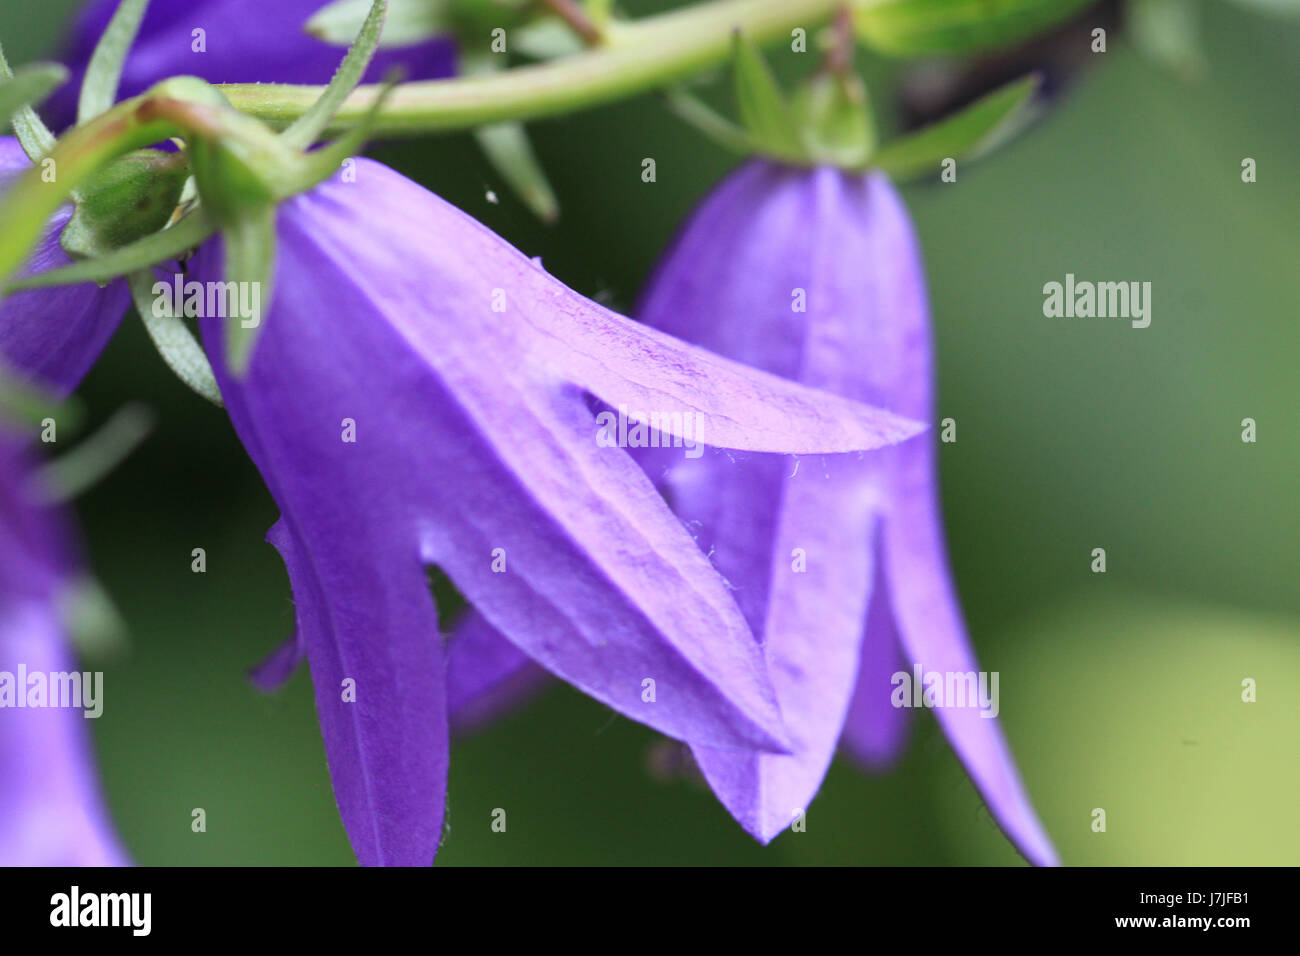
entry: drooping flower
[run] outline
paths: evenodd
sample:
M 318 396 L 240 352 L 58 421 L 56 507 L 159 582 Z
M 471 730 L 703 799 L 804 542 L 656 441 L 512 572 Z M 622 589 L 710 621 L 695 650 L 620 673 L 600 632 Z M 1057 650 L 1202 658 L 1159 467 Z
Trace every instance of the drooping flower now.
M 48 690 L 35 697 L 37 685 L 50 686 L 50 675 L 72 674 L 75 666 L 59 613 L 60 595 L 73 576 L 67 533 L 59 515 L 36 497 L 30 458 L 13 434 L 0 434 L 0 866 L 101 866 L 129 864 L 102 804 L 91 760 L 88 724 L 83 708 L 55 707 Z M 39 702 L 43 706 L 18 706 L 17 694 L 27 695 L 24 704 Z M 17 686 L 21 674 L 27 686 Z
M 194 75 L 214 83 L 262 82 L 327 84 L 339 64 L 341 49 L 304 32 L 305 22 L 325 4 L 319 0 L 151 0 L 123 71 L 119 99 L 137 95 L 158 81 L 177 75 Z M 70 123 L 75 116 L 76 98 L 89 58 L 121 0 L 94 0 L 77 17 L 67 42 L 65 61 L 72 71 L 71 80 L 50 99 L 47 108 L 57 127 Z M 393 67 L 402 65 L 408 79 L 434 79 L 454 73 L 456 52 L 451 41 L 439 39 L 403 48 L 380 50 L 369 65 L 364 82 L 378 82 Z
M 902 744 L 906 721 L 896 674 L 955 675 L 954 683 L 978 672 L 945 552 L 934 439 L 922 438 L 866 456 L 805 457 L 708 455 L 696 461 L 656 454 L 647 467 L 728 582 L 763 648 L 792 744 L 790 754 L 727 751 L 695 744 L 695 757 L 718 797 L 751 835 L 766 843 L 808 808 L 839 743 L 869 764 L 886 764 Z M 638 316 L 647 324 L 766 371 L 927 422 L 934 414 L 932 345 L 923 271 L 918 246 L 904 204 L 885 175 L 854 175 L 829 168 L 797 170 L 755 160 L 732 175 L 699 208 L 656 273 Z M 1056 854 L 1026 795 L 994 712 L 935 694 L 935 715 L 999 825 L 1033 863 L 1055 864 Z
M 115 331 L 131 300 L 125 282 L 118 280 L 102 288 L 93 283 L 18 292 L 0 299 L 0 355 L 9 371 L 31 379 L 60 396 L 73 390 L 92 366 Z M 69 205 L 54 215 L 32 254 L 26 272 L 42 272 L 70 264 L 70 260 L 59 244 L 59 235 L 73 213 Z M 3 136 L 0 140 L 0 193 L 5 190 L 32 165 L 15 138 Z
M 392 170 L 359 159 L 353 183 L 338 177 L 280 207 L 275 294 L 245 377 L 233 377 L 224 361 L 222 318 L 204 318 L 200 328 L 233 423 L 282 512 L 269 537 L 286 561 L 296 604 L 298 638 L 271 669 L 282 675 L 300 646 L 310 666 L 337 802 L 362 864 L 429 864 L 440 839 L 447 766 L 447 670 L 426 568 L 440 568 L 492 628 L 542 666 L 619 712 L 677 738 L 722 747 L 783 748 L 784 734 L 757 644 L 723 583 L 626 450 L 609 446 L 589 407 L 589 395 L 642 420 L 656 414 L 665 439 L 755 450 L 828 453 L 873 448 L 911 436 L 920 425 L 742 367 L 615 315 L 568 289 L 491 231 Z M 190 260 L 197 281 L 222 280 L 222 250 L 214 241 Z M 459 666 L 472 684 L 476 654 Z

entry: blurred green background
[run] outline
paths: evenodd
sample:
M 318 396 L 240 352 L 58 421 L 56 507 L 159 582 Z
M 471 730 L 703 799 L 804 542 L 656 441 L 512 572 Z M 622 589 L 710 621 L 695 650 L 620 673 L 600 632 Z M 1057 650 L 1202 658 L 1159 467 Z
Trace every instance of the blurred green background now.
M 958 443 L 943 446 L 942 473 L 952 559 L 982 667 L 1002 672 L 1002 719 L 1030 791 L 1067 864 L 1300 863 L 1300 512 L 1296 497 L 1300 282 L 1299 21 L 1268 19 L 1223 2 L 1202 3 L 1207 77 L 1191 85 L 1166 74 L 1115 36 L 1038 127 L 979 164 L 962 164 L 956 185 L 918 184 L 904 190 L 926 248 L 939 349 L 940 415 L 958 420 Z M 262 539 L 276 511 L 223 416 L 170 377 L 135 320 L 127 321 L 82 391 L 92 425 L 133 397 L 157 407 L 161 423 L 145 447 L 78 503 L 90 558 L 131 630 L 125 650 L 92 666 L 106 671 L 106 711 L 94 728 L 107 797 L 130 852 L 140 864 L 350 864 L 354 861 L 334 808 L 306 669 L 278 696 L 256 694 L 243 673 L 292 630 L 290 591 L 279 557 Z M 1020 860 L 996 830 L 931 718 L 916 721 L 908 754 L 893 772 L 873 778 L 837 761 L 800 834 L 785 833 L 765 850 L 750 841 L 699 784 L 652 771 L 664 758 L 658 737 L 557 683 L 530 704 L 454 747 L 446 838 L 439 864 L 620 864 L 1013 863 Z M 530 127 L 564 208 L 560 225 L 545 229 L 528 216 L 464 135 L 406 142 L 372 152 L 481 219 L 575 288 L 626 312 L 677 224 L 734 162 L 648 97 Z M 1151 281 L 1154 321 L 1143 331 L 1121 321 L 1044 319 L 1041 287 L 1070 271 L 1083 278 Z M 0 36 L 17 64 L 52 52 L 73 0 L 0 6 Z M 897 65 L 863 57 L 882 122 L 889 126 Z M 777 48 L 773 62 L 788 77 L 810 62 Z M 1091 548 L 1107 549 L 1108 573 L 1090 573 Z M 190 573 L 193 547 L 207 548 L 208 573 Z M 658 182 L 640 182 L 642 157 L 656 157 Z M 1258 421 L 1258 443 L 1241 442 L 1241 418 Z M 1258 183 L 1241 183 L 1240 161 L 1257 160 Z M 490 832 L 490 812 L 506 808 L 508 832 Z M 190 832 L 193 807 L 207 810 L 207 833 Z M 1240 702 L 1242 679 L 1258 682 L 1257 703 Z M 1107 833 L 1091 832 L 1096 807 L 1107 810 Z

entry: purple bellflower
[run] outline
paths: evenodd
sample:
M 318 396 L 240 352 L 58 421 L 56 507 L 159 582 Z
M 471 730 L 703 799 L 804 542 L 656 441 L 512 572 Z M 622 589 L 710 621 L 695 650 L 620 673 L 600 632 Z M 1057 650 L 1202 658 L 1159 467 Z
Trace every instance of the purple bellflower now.
M 324 0 L 151 0 L 123 70 L 119 99 L 137 95 L 153 84 L 174 75 L 194 75 L 214 83 L 265 82 L 300 84 L 327 84 L 340 63 L 341 49 L 304 32 L 304 23 L 324 5 Z M 89 58 L 121 0 L 93 0 L 74 21 L 64 60 L 72 72 L 71 80 L 52 96 L 46 107 L 56 126 L 68 125 L 74 119 L 77 95 Z M 434 79 L 455 73 L 455 49 L 452 41 L 439 39 L 403 48 L 380 50 L 369 65 L 364 82 L 378 82 L 393 67 L 402 65 L 408 79 Z
M 914 435 L 922 425 L 731 362 L 620 317 L 571 291 L 484 226 L 390 169 L 362 158 L 350 177 L 339 176 L 279 207 L 275 294 L 245 375 L 235 377 L 224 363 L 223 318 L 206 317 L 200 329 L 233 424 L 282 512 L 269 537 L 286 561 L 296 607 L 296 637 L 258 676 L 263 684 L 285 675 L 300 652 L 309 662 L 336 798 L 356 854 L 362 864 L 428 865 L 442 833 L 450 699 L 499 686 L 512 647 L 613 709 L 679 739 L 720 748 L 784 749 L 785 733 L 757 643 L 725 585 L 625 449 L 603 446 L 590 401 L 659 417 L 666 438 L 758 451 L 826 453 L 879 447 Z M 475 609 L 444 654 L 426 568 L 444 572 Z M 224 252 L 214 239 L 189 262 L 195 280 L 221 281 Z
M 125 282 L 117 280 L 102 288 L 93 283 L 18 292 L 0 299 L 0 357 L 9 371 L 37 383 L 60 397 L 76 388 L 115 331 L 131 300 Z M 34 274 L 70 264 L 70 260 L 59 244 L 59 235 L 73 212 L 70 205 L 63 208 L 49 222 L 45 233 L 36 245 L 26 271 Z M 11 186 L 12 182 L 32 165 L 15 138 L 0 137 L 0 193 Z
M 106 817 L 91 762 L 88 723 L 83 709 L 55 705 L 53 676 L 73 673 L 72 655 L 60 621 L 59 598 L 72 576 L 73 565 L 61 516 L 37 499 L 27 450 L 10 434 L 0 434 L 0 866 L 123 866 L 129 863 Z
M 806 809 L 824 777 L 838 742 L 872 766 L 887 764 L 903 744 L 906 709 L 918 702 L 891 675 L 967 675 L 977 670 L 945 552 L 934 440 L 923 437 L 870 455 L 813 457 L 707 455 L 694 461 L 654 451 L 647 467 L 728 583 L 763 649 L 792 746 L 790 754 L 730 751 L 692 742 L 697 762 L 718 797 L 748 832 L 767 843 Z M 917 241 L 901 198 L 884 174 L 855 175 L 829 168 L 795 169 L 755 160 L 732 175 L 698 208 L 651 281 L 639 316 L 647 324 L 759 369 L 926 422 L 933 416 L 933 355 L 924 277 Z M 942 688 L 927 702 L 1001 828 L 1033 864 L 1056 864 L 1056 854 L 1028 799 L 993 710 L 940 696 Z

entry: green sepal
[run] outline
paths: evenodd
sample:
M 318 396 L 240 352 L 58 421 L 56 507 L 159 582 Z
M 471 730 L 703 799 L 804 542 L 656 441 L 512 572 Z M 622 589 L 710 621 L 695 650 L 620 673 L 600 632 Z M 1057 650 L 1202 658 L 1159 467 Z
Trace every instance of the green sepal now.
M 792 104 L 792 111 L 807 153 L 813 160 L 847 168 L 859 167 L 866 163 L 875 145 L 874 124 L 866 87 L 857 76 L 841 72 L 819 71 L 798 89 Z
M 225 263 L 225 282 L 248 283 L 258 291 L 259 310 L 256 316 L 241 318 L 233 316 L 225 318 L 225 341 L 227 365 L 233 375 L 240 378 L 247 371 L 262 319 L 268 310 L 272 299 L 272 281 L 275 269 L 276 247 L 276 208 L 273 203 L 262 206 L 248 208 L 240 218 L 222 228 Z
M 733 34 L 733 67 L 734 85 L 740 121 L 750 137 L 755 150 L 775 158 L 798 162 L 807 161 L 806 151 L 786 100 L 776 80 L 756 44 L 739 30 Z
M 1063 21 L 1095 0 L 882 0 L 858 0 L 852 11 L 855 30 L 863 41 L 883 53 L 904 57 L 932 54 L 967 54 L 996 48 L 1016 43 Z
M 0 112 L 0 121 L 11 123 L 16 137 L 27 156 L 34 164 L 51 151 L 57 141 L 35 111 L 32 104 L 43 100 L 43 95 L 26 98 L 19 94 L 20 102 L 11 109 Z M 11 70 L 0 43 L 0 80 L 13 81 L 17 75 Z M 66 80 L 67 70 L 57 65 L 42 65 L 41 69 L 62 69 L 61 82 Z M 20 73 L 33 67 L 20 68 Z
M 1186 81 L 1197 81 L 1206 73 L 1207 65 L 1200 49 L 1199 11 L 1190 0 L 1128 0 L 1124 8 L 1125 23 L 1136 47 L 1150 60 Z
M 304 150 L 317 140 L 354 88 L 359 84 L 379 44 L 389 6 L 389 0 L 374 0 L 356 37 L 328 85 L 314 104 L 280 135 L 285 144 Z
M 76 497 L 104 478 L 142 442 L 153 429 L 156 417 L 149 407 L 137 402 L 129 402 L 121 407 L 93 433 L 84 438 L 72 449 L 42 466 L 35 483 L 47 496 L 56 501 L 66 501 Z
M 162 229 L 170 220 L 176 208 L 189 173 L 186 155 L 145 149 L 123 156 L 95 174 L 78 192 L 74 212 L 60 236 L 61 247 L 74 259 L 97 257 L 129 245 Z
M 546 223 L 554 223 L 559 217 L 559 202 L 534 152 L 523 124 L 511 122 L 477 127 L 474 131 L 475 138 L 490 163 L 514 192 L 537 217 Z M 462 68 L 467 76 L 494 72 L 504 66 L 504 56 L 487 53 L 462 55 Z
M 75 284 L 91 281 L 103 284 L 141 269 L 182 257 L 216 231 L 216 225 L 200 207 L 167 229 L 148 235 L 130 244 L 97 258 L 89 259 L 57 269 L 45 271 L 6 283 L 2 288 L 5 293 L 30 289 Z
M 14 73 L 0 79 L 0 123 L 8 123 L 11 117 L 21 109 L 41 102 L 56 88 L 66 82 L 68 70 L 60 64 L 42 63 L 21 67 Z
M 164 361 L 180 380 L 197 394 L 219 407 L 223 406 L 223 400 L 211 366 L 202 348 L 180 315 L 157 315 L 154 308 L 157 297 L 154 290 L 157 279 L 151 268 L 135 272 L 128 276 L 128 283 L 135 307 L 151 339 Z
M 968 157 L 986 152 L 1023 113 L 1032 100 L 1041 79 L 1036 74 L 1006 85 L 978 100 L 959 113 L 916 132 L 884 143 L 870 158 L 869 165 L 882 170 L 895 179 L 907 179 L 938 171 L 939 164 L 946 158 Z
M 121 0 L 99 40 L 89 60 L 79 94 L 76 123 L 81 124 L 107 111 L 115 103 L 124 64 L 138 33 L 149 0 Z
M 452 26 L 448 0 L 389 0 L 387 16 L 378 46 L 384 48 L 404 47 L 423 43 L 448 32 Z M 322 7 L 304 25 L 305 32 L 327 43 L 340 46 L 350 46 L 355 40 L 372 9 L 371 0 L 337 0 Z

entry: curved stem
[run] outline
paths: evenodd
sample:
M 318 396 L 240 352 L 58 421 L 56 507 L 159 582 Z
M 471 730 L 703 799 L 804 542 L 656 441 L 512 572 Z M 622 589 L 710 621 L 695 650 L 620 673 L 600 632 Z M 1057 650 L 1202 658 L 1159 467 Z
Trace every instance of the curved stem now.
M 810 31 L 828 20 L 842 0 L 716 0 L 611 29 L 601 46 L 569 57 L 492 74 L 403 84 L 393 90 L 374 127 L 376 135 L 406 135 L 463 128 L 509 120 L 525 120 L 579 110 L 663 87 L 729 60 L 733 32 L 740 28 L 760 45 L 786 35 L 797 26 Z M 322 87 L 275 84 L 231 84 L 218 87 L 234 107 L 277 127 L 287 126 L 304 113 L 320 94 Z M 357 88 L 334 118 L 329 131 L 339 132 L 359 120 L 371 105 L 380 87 L 370 85 Z

